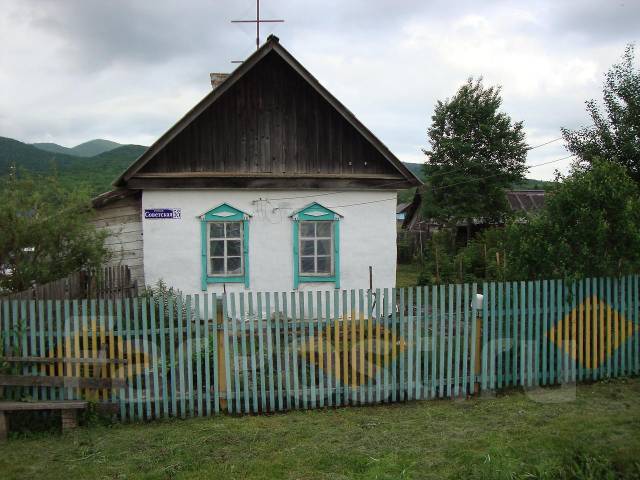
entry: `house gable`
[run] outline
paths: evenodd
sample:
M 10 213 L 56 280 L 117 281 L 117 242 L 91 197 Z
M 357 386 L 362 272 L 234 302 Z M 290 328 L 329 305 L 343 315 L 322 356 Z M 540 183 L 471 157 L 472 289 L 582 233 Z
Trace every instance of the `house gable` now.
M 273 36 L 270 40 L 154 144 L 115 183 L 133 188 L 350 188 L 369 187 L 399 189 L 419 184 L 419 180 L 346 109 L 303 68 L 279 43 Z

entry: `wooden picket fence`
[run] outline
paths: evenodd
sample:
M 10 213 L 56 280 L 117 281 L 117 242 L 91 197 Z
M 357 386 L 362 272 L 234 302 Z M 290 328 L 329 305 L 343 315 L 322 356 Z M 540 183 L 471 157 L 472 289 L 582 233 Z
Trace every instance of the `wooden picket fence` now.
M 639 276 L 616 278 L 449 285 L 400 289 L 266 293 L 249 292 L 174 298 L 93 299 L 32 301 L 18 300 L 0 302 L 1 347 L 0 368 L 22 374 L 72 377 L 115 378 L 125 380 L 124 387 L 112 390 L 84 389 L 68 386 L 58 388 L 20 387 L 5 390 L 5 397 L 49 400 L 84 398 L 111 405 L 122 421 L 177 416 L 211 415 L 223 412 L 239 414 L 438 398 L 453 398 L 514 386 L 533 387 L 639 374 L 640 370 L 639 326 Z M 18 358 L 31 358 L 34 364 L 11 363 Z M 484 295 L 480 304 L 475 294 Z

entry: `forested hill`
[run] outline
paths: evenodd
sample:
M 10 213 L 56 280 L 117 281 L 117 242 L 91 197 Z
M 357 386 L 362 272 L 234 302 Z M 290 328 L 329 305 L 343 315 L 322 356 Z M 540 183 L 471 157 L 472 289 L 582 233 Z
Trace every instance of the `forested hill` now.
M 70 188 L 77 188 L 81 185 L 87 186 L 93 194 L 98 194 L 110 189 L 114 179 L 145 151 L 147 147 L 136 145 L 124 145 L 93 156 L 81 156 L 52 152 L 5 137 L 0 137 L 0 175 L 5 176 L 14 164 L 19 171 L 40 175 L 50 175 L 56 171 L 62 183 Z

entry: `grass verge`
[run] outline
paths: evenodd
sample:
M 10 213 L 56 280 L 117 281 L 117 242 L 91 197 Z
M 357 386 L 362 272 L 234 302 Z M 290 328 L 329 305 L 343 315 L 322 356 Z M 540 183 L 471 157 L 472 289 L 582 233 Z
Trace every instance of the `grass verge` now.
M 316 478 L 335 479 L 462 478 L 481 479 L 556 478 L 577 479 L 640 478 L 640 379 L 622 379 L 566 389 L 551 389 L 536 393 L 509 392 L 497 397 L 455 401 L 427 401 L 402 404 L 292 412 L 267 416 L 228 417 L 159 421 L 142 424 L 88 427 L 65 435 L 44 435 L 14 439 L 0 446 L 0 475 L 3 479 L 18 478 L 185 478 L 266 479 L 275 478 L 308 479 Z

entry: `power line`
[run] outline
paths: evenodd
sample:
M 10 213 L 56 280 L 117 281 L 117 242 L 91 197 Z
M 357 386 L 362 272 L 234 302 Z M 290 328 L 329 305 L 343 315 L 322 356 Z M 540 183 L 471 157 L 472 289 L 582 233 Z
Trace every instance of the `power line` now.
M 334 205 L 326 208 L 341 208 L 377 203 L 394 200 L 397 200 L 397 197 L 390 197 L 388 198 L 364 202 L 352 203 L 354 204 Z M 456 183 L 448 185 L 444 185 L 436 188 L 440 189 L 448 188 L 462 184 L 468 183 L 485 179 L 495 177 L 501 174 L 494 174 L 488 176 L 470 179 L 466 181 Z M 568 159 L 576 156 L 572 154 L 567 156 L 546 162 L 545 162 L 528 167 L 528 169 L 536 168 L 542 166 Z

